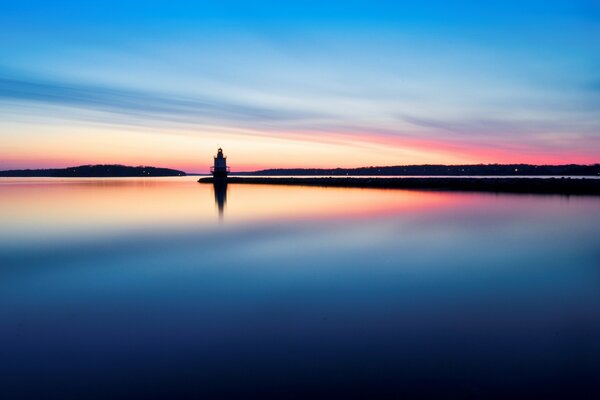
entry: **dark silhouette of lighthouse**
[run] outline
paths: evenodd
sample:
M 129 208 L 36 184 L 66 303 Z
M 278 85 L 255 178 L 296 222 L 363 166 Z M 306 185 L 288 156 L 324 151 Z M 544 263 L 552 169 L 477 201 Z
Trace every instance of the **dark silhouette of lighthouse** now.
M 229 167 L 227 167 L 226 162 L 226 158 L 223 154 L 223 152 L 220 147 L 216 156 L 214 156 L 214 166 L 210 170 L 212 174 L 214 179 L 226 179 L 230 171 Z
M 215 202 L 218 208 L 219 216 L 219 220 L 222 221 L 227 197 L 227 177 L 230 171 L 229 167 L 226 164 L 226 159 L 221 148 L 219 148 L 216 156 L 214 156 L 214 164 L 210 170 L 213 176 L 213 187 Z

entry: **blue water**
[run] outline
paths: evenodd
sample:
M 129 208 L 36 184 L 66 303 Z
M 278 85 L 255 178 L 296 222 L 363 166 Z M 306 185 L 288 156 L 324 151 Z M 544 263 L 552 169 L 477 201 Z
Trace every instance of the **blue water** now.
M 427 398 L 598 398 L 600 388 L 600 198 L 302 187 L 230 185 L 224 193 L 186 178 L 157 180 L 3 180 L 0 188 L 0 398 L 78 399 L 97 398 Z

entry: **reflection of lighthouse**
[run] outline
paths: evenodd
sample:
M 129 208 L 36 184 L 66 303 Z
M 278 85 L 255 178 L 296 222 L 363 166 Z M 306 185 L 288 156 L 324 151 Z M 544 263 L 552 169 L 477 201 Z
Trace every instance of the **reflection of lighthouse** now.
M 229 168 L 226 164 L 226 158 L 223 154 L 223 150 L 219 147 L 217 155 L 214 158 L 214 165 L 211 169 L 211 173 L 213 174 L 213 178 L 218 179 L 226 179 L 229 172 Z
M 217 205 L 219 216 L 219 220 L 222 221 L 223 219 L 224 211 L 227 199 L 227 183 L 225 179 L 219 179 L 214 181 L 213 188 L 215 203 Z

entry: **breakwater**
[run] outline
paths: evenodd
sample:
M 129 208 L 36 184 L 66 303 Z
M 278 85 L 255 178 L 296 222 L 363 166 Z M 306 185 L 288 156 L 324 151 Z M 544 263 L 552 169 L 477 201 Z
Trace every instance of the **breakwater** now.
M 230 177 L 225 180 L 230 184 L 256 184 L 337 187 L 372 188 L 442 190 L 473 191 L 520 193 L 528 193 L 578 195 L 600 195 L 600 179 L 541 178 L 447 178 L 431 177 L 389 178 L 385 177 L 377 178 L 346 177 Z M 216 183 L 212 177 L 203 177 L 197 181 L 201 183 Z

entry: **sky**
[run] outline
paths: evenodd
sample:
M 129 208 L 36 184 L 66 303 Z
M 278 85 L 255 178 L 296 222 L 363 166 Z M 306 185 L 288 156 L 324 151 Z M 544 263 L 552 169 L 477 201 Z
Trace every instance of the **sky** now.
M 0 5 L 0 169 L 57 167 L 106 163 L 168 167 L 194 172 L 206 172 L 218 147 L 223 147 L 233 171 L 283 167 L 346 167 L 419 164 L 526 163 L 549 164 L 600 163 L 600 0 L 442 1 L 209 1 L 65 1 L 1 0 Z

